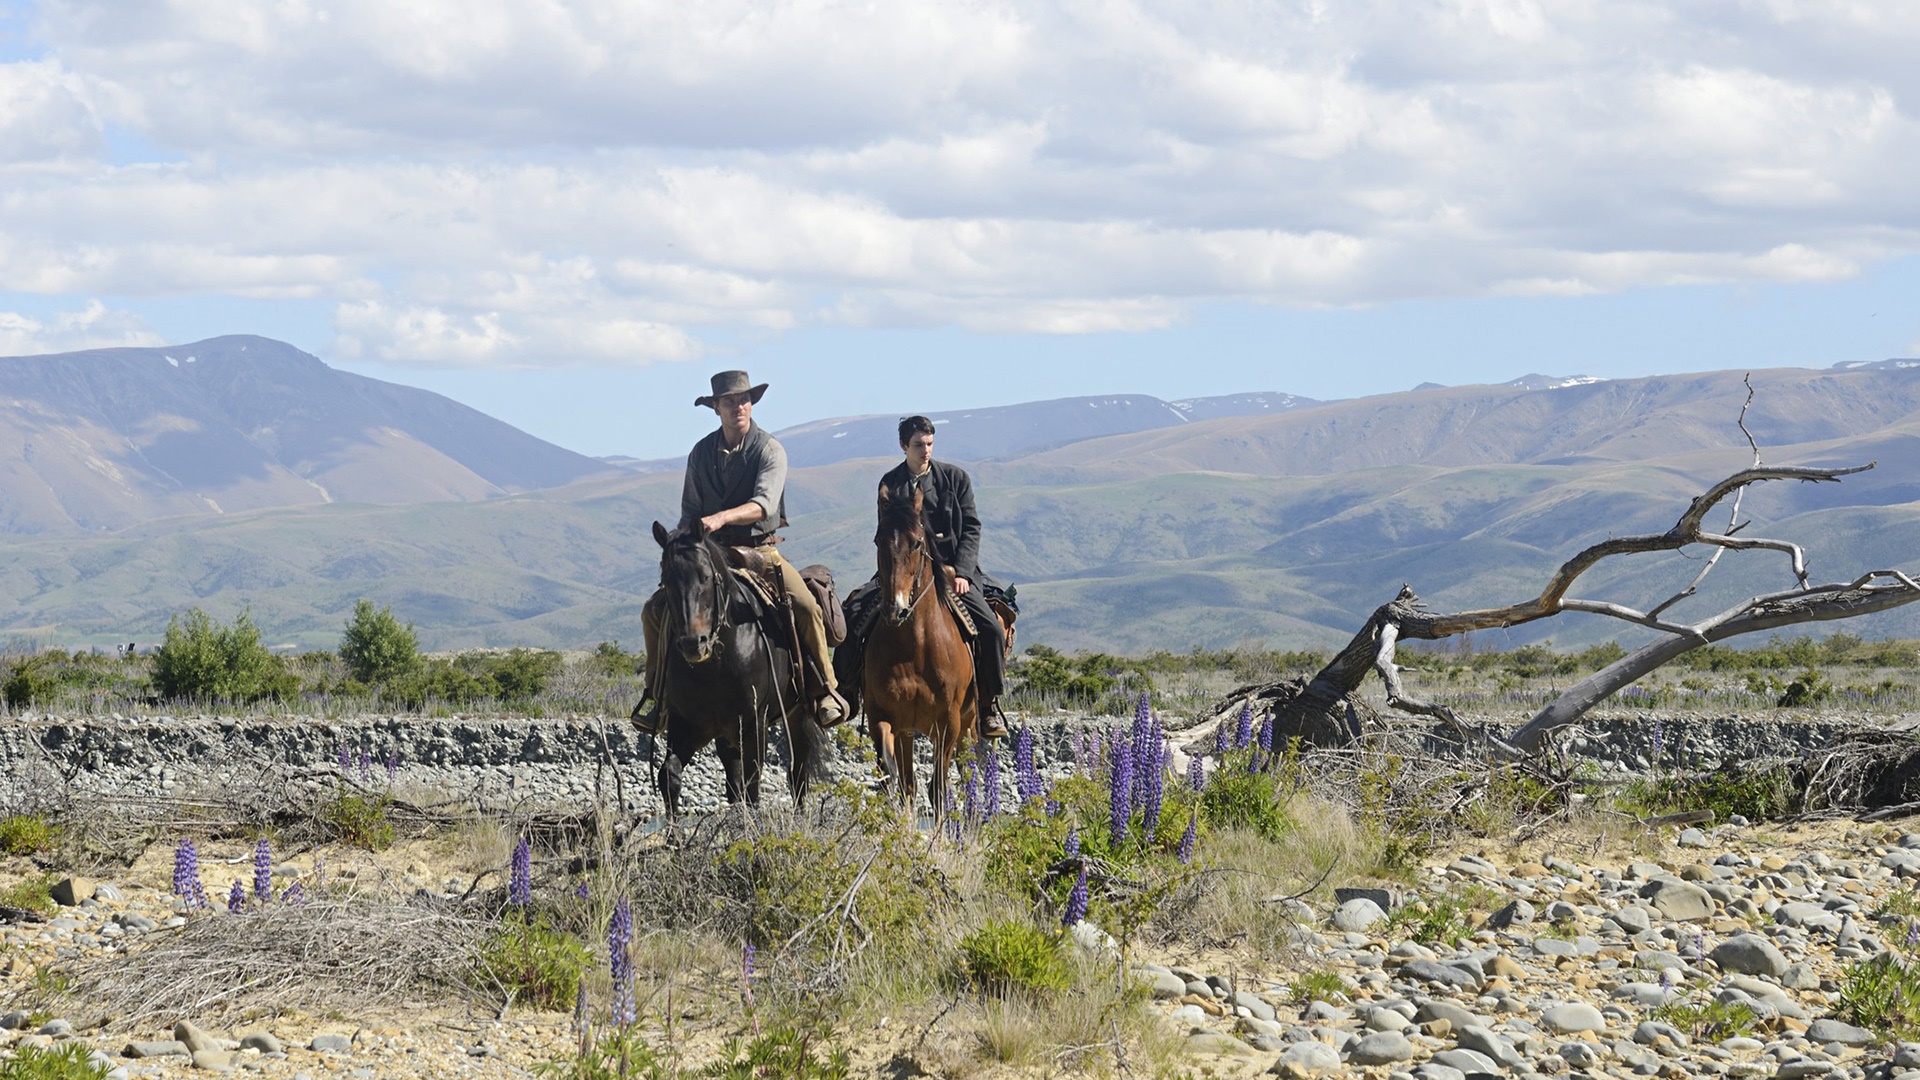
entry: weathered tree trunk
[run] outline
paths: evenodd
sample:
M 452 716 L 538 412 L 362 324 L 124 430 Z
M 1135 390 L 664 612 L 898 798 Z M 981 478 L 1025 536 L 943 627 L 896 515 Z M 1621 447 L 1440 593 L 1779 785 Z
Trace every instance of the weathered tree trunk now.
M 1435 640 L 1470 631 L 1515 626 L 1571 611 L 1606 615 L 1668 634 L 1569 688 L 1514 734 L 1510 743 L 1488 737 L 1491 744 L 1537 754 L 1551 733 L 1575 722 L 1598 702 L 1669 661 L 1703 645 L 1752 632 L 1815 621 L 1836 620 L 1891 609 L 1920 599 L 1920 584 L 1901 570 L 1875 570 L 1846 583 L 1810 585 L 1802 548 L 1787 541 L 1735 536 L 1746 524 L 1738 521 L 1740 495 L 1750 483 L 1787 479 L 1826 483 L 1875 466 L 1834 469 L 1759 466 L 1757 450 L 1755 466 L 1719 481 L 1692 502 L 1673 527 L 1665 533 L 1611 538 L 1586 548 L 1562 565 L 1534 598 L 1504 607 L 1440 615 L 1426 609 L 1408 584 L 1395 599 L 1377 609 L 1341 652 L 1310 680 L 1296 679 L 1238 690 L 1216 710 L 1223 722 L 1248 704 L 1272 718 L 1280 737 L 1297 736 L 1311 745 L 1332 745 L 1358 738 L 1371 714 L 1358 693 L 1369 672 L 1380 674 L 1388 705 L 1399 712 L 1441 719 L 1466 735 L 1466 729 L 1446 706 L 1421 701 L 1404 691 L 1395 662 L 1396 644 L 1403 639 Z M 1612 556 L 1675 551 L 1690 545 L 1707 545 L 1715 551 L 1686 589 L 1643 611 L 1616 604 L 1567 596 L 1577 578 L 1602 560 Z M 1789 556 L 1796 586 L 1785 591 L 1753 597 L 1707 619 L 1690 624 L 1671 621 L 1663 613 L 1695 591 L 1726 550 L 1779 550 Z M 1731 495 L 1735 499 L 1727 533 L 1705 532 L 1705 515 Z

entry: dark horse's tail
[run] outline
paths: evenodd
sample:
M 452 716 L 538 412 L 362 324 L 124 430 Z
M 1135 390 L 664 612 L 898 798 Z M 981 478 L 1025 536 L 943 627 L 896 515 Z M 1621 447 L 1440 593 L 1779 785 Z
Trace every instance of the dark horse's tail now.
M 789 779 L 789 789 L 796 806 L 803 802 L 812 782 L 825 779 L 825 763 L 828 751 L 828 736 L 811 709 L 801 707 L 793 710 L 786 718 L 786 729 L 791 757 Z

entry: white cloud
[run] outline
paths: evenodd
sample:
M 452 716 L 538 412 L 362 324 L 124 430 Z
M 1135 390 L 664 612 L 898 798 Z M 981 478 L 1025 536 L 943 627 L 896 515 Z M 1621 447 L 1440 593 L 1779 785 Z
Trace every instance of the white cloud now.
M 107 347 L 137 347 L 162 345 L 165 341 L 135 313 L 109 310 L 99 299 L 89 299 L 81 310 L 57 312 L 49 319 L 36 318 L 15 312 L 0 312 L 0 355 L 15 356 L 68 352 Z
M 1108 0 L 1023 4 L 957 0 L 722 0 L 701 4 L 596 0 L 165 0 L 45 0 L 47 59 L 0 66 L 0 137 L 24 162 L 0 195 L 0 289 L 74 295 L 235 295 L 310 298 L 336 305 L 341 351 L 401 363 L 496 366 L 694 359 L 708 328 L 783 329 L 817 321 L 1075 333 L 1172 325 L 1196 302 L 1226 298 L 1295 306 L 1374 304 L 1415 297 L 1582 293 L 1696 282 L 1830 281 L 1920 246 L 1920 124 L 1920 9 L 1894 0 L 1756 0 L 1716 7 L 1650 0 L 1482 0 L 1224 5 Z M 185 162 L 111 168 L 101 150 L 103 122 L 125 125 Z

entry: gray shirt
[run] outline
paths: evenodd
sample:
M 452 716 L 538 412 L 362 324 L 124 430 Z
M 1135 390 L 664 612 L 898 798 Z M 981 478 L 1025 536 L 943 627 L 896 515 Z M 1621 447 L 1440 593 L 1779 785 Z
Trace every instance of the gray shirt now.
M 689 454 L 683 483 L 681 528 L 690 528 L 703 517 L 751 502 L 761 507 L 764 517 L 753 524 L 727 526 L 714 535 L 717 541 L 728 546 L 748 546 L 764 543 L 777 529 L 787 524 L 784 512 L 784 490 L 788 464 L 783 446 L 755 422 L 751 424 L 739 447 L 731 450 L 724 447 L 722 432 L 718 429 L 701 439 Z

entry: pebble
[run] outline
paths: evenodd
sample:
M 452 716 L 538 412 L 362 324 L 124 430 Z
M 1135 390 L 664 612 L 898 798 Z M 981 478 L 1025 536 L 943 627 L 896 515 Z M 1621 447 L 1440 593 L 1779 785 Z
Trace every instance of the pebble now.
M 1373 1065 L 1388 1064 L 1408 1060 L 1413 1056 L 1413 1046 L 1406 1036 L 1397 1031 L 1380 1031 L 1366 1035 L 1355 1042 L 1347 1051 L 1347 1058 L 1351 1063 L 1361 1065 Z
M 1605 1030 L 1606 1022 L 1600 1010 L 1592 1005 L 1582 1002 L 1573 1002 L 1554 1007 L 1541 1014 L 1541 1025 L 1549 1031 L 1564 1034 L 1583 1032 L 1597 1032 Z
M 1386 913 L 1372 900 L 1365 897 L 1357 897 L 1342 904 L 1334 910 L 1330 921 L 1334 928 L 1349 933 L 1363 932 L 1386 918 Z

